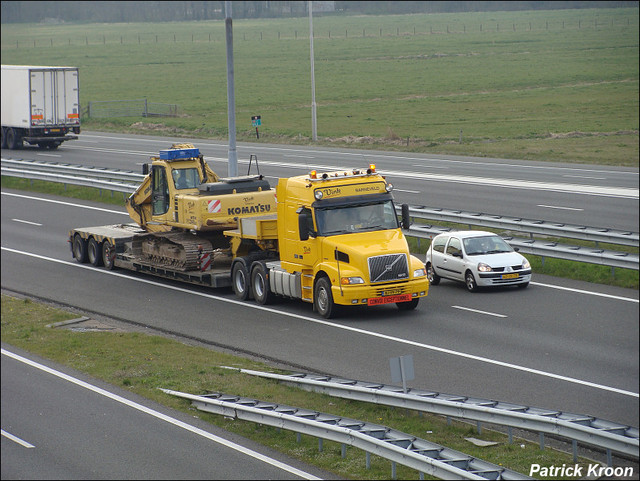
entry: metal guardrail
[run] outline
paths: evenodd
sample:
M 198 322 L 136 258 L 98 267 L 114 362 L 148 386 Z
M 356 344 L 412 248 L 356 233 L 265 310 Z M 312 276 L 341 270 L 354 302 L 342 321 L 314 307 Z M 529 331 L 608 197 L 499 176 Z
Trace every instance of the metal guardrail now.
M 521 253 L 608 266 L 640 270 L 640 258 L 637 253 L 621 252 L 599 248 L 597 244 L 601 242 L 611 244 L 639 247 L 639 233 L 620 231 L 604 228 L 559 224 L 536 220 L 513 218 L 488 214 L 458 211 L 422 206 L 414 206 L 409 209 L 410 216 L 415 218 L 472 225 L 487 228 L 497 228 L 526 235 L 526 239 L 504 235 L 505 240 L 514 247 L 518 247 Z M 137 187 L 144 176 L 130 171 L 114 170 L 49 162 L 6 159 L 2 158 L 2 175 L 49 181 L 111 190 L 131 194 Z M 435 225 L 414 223 L 407 232 L 408 236 L 429 239 L 440 233 L 455 230 Z M 597 247 L 590 247 L 560 244 L 554 241 L 534 239 L 533 234 L 593 241 Z
M 462 479 L 481 480 L 492 479 L 515 480 L 534 479 L 525 475 L 411 435 L 383 426 L 315 411 L 219 393 L 196 395 L 164 389 L 160 389 L 165 393 L 190 400 L 197 409 L 237 419 L 246 420 L 312 436 L 356 447 L 387 459 L 441 479 Z M 395 479 L 395 471 L 391 477 Z
M 414 389 L 408 389 L 406 394 L 401 387 L 319 375 L 301 373 L 286 375 L 243 369 L 230 368 L 249 375 L 273 379 L 309 390 L 334 396 L 443 415 L 452 417 L 513 427 L 541 433 L 548 433 L 607 450 L 609 459 L 611 451 L 639 458 L 639 428 L 620 424 L 586 415 L 558 411 L 485 399 L 475 398 Z M 574 457 L 577 446 L 574 443 Z

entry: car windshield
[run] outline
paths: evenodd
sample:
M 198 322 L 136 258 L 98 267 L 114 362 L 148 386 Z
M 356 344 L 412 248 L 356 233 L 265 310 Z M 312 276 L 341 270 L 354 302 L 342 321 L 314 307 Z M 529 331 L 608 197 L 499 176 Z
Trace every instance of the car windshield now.
M 496 236 L 488 236 L 468 238 L 463 240 L 463 243 L 466 254 L 470 256 L 512 252 L 513 250 L 500 236 L 494 235 Z
M 368 204 L 363 204 L 343 206 L 331 208 L 317 208 L 315 212 L 318 235 L 327 236 L 349 233 L 390 229 L 394 229 L 398 228 L 398 221 L 392 201 L 387 201 Z

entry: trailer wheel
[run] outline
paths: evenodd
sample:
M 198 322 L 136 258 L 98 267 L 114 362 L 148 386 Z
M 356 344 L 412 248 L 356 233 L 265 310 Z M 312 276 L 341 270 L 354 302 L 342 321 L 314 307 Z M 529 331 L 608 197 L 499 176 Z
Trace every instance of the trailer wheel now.
M 80 263 L 86 263 L 88 258 L 87 251 L 87 241 L 82 238 L 79 234 L 76 234 L 74 238 L 73 245 L 73 254 L 75 259 Z
M 270 289 L 269 285 L 268 272 L 267 267 L 262 263 L 259 262 L 254 264 L 251 275 L 251 283 L 252 293 L 254 298 L 258 304 L 265 305 L 270 304 L 274 299 L 274 295 Z
M 248 300 L 251 292 L 249 274 L 245 261 L 241 259 L 234 263 L 232 270 L 232 285 L 235 295 L 241 300 Z
M 103 266 L 102 249 L 102 245 L 92 237 L 88 243 L 88 253 L 87 251 L 88 260 L 93 266 L 98 267 Z
M 338 311 L 338 307 L 334 302 L 331 290 L 331 283 L 327 277 L 322 277 L 316 281 L 314 292 L 314 309 L 323 317 L 327 319 L 334 318 Z
M 18 149 L 22 147 L 23 143 L 22 139 L 20 136 L 19 132 L 17 132 L 12 128 L 8 128 L 6 134 L 6 139 L 7 147 L 12 150 Z
M 102 254 L 102 262 L 107 270 L 114 270 L 115 251 L 115 247 L 107 240 L 103 241 L 101 256 Z
M 7 148 L 6 130 L 3 126 L 1 129 L 1 148 L 3 149 Z

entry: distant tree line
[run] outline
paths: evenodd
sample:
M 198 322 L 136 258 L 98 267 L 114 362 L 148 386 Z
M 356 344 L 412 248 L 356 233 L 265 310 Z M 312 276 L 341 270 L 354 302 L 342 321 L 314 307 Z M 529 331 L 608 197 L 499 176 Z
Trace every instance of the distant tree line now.
M 64 22 L 77 23 L 150 22 L 223 19 L 225 15 L 224 1 L 1 1 L 1 23 L 39 23 L 43 22 L 58 23 Z M 638 1 L 422 1 L 313 1 L 314 15 L 374 14 L 445 13 L 491 11 L 571 9 L 578 8 L 599 8 L 638 7 Z M 251 1 L 237 0 L 232 2 L 232 18 L 300 17 L 308 15 L 309 1 Z

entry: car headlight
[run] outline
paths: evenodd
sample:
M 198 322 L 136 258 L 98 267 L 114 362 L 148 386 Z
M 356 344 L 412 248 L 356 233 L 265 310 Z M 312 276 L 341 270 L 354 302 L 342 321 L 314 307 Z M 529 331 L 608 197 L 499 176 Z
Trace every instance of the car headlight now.
M 480 272 L 491 272 L 492 270 L 492 269 L 488 264 L 484 263 L 479 263 L 477 266 L 477 270 Z
M 522 267 L 524 269 L 529 269 L 531 267 L 529 262 L 526 258 L 523 260 Z
M 420 268 L 415 270 L 414 269 L 413 275 L 414 279 L 416 277 L 421 277 L 426 275 L 426 271 L 424 268 Z
M 341 284 L 343 285 L 364 284 L 364 281 L 362 277 L 354 276 L 356 277 L 342 277 L 341 280 Z

